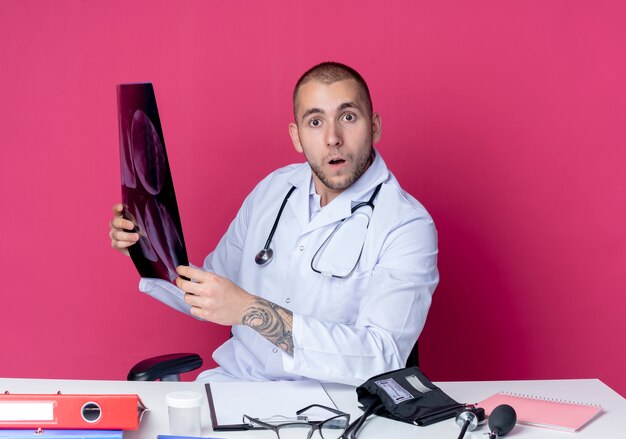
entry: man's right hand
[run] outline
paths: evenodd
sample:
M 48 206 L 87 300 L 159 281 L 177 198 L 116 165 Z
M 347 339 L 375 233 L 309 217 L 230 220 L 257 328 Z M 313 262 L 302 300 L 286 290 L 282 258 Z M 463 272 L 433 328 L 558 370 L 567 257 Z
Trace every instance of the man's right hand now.
M 113 248 L 128 256 L 129 252 L 128 248 L 136 243 L 139 239 L 139 234 L 131 232 L 130 231 L 135 229 L 135 224 L 131 221 L 123 218 L 123 204 L 115 204 L 113 207 L 114 216 L 110 224 L 110 231 L 109 235 L 111 239 L 111 244 Z

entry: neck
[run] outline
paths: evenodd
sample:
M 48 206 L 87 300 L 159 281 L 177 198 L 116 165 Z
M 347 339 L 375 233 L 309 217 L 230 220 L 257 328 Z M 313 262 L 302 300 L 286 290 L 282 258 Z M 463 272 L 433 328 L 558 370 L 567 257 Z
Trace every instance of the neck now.
M 330 188 L 323 183 L 314 172 L 312 173 L 313 181 L 316 193 L 320 196 L 320 206 L 323 207 L 328 204 L 345 190 L 348 188 L 340 189 L 334 189 Z M 371 165 L 374 159 L 374 150 L 373 147 L 370 154 L 366 164 L 359 179 L 364 175 L 367 170 Z M 353 185 L 356 181 L 352 183 Z
M 320 206 L 323 207 L 330 203 L 334 199 L 341 193 L 346 189 L 338 190 L 332 189 L 327 187 L 314 173 L 313 175 L 313 180 L 315 191 L 320 197 Z

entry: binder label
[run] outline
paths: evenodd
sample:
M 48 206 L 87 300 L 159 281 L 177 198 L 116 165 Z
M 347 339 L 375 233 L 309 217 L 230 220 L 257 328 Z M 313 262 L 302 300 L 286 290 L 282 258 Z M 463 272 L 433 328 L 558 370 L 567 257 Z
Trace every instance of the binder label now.
M 53 402 L 0 402 L 0 422 L 13 421 L 54 421 Z

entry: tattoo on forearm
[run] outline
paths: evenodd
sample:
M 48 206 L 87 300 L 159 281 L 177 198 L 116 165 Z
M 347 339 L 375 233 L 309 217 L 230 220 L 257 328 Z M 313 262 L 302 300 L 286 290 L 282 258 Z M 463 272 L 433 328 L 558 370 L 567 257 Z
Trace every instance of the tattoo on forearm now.
M 242 324 L 249 326 L 277 346 L 289 354 L 293 356 L 294 347 L 292 334 L 293 316 L 292 312 L 264 299 L 258 298 L 252 306 L 247 310 L 242 318 Z

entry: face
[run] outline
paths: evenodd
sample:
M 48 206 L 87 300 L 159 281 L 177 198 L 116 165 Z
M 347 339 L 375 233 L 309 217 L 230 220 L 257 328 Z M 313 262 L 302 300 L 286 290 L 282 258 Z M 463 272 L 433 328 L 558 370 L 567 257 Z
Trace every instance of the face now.
M 364 94 L 356 81 L 351 78 L 326 84 L 313 80 L 301 85 L 296 97 L 296 123 L 289 124 L 290 133 L 295 149 L 304 154 L 313 172 L 313 177 L 316 190 L 322 199 L 322 205 L 326 204 L 344 190 L 351 186 L 365 171 L 370 163 L 372 144 L 379 140 L 381 131 L 380 116 L 376 113 L 370 115 Z

